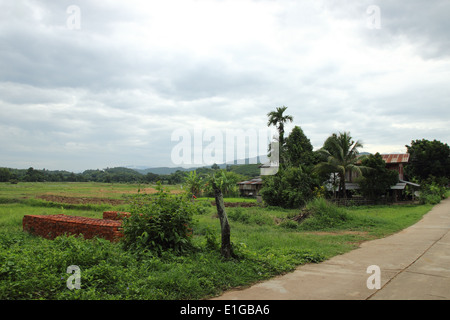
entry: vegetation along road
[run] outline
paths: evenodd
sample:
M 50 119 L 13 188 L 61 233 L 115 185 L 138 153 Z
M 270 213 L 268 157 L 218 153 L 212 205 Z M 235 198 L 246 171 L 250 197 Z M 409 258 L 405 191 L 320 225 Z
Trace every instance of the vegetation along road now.
M 184 191 L 180 185 L 168 186 L 157 193 L 158 185 L 91 183 L 37 183 L 21 182 L 17 184 L 0 183 L 0 299 L 199 299 L 215 297 L 230 289 L 245 286 L 282 274 L 294 271 L 299 265 L 324 261 L 357 248 L 366 241 L 388 236 L 412 225 L 421 219 L 434 205 L 418 204 L 354 207 L 343 208 L 333 206 L 323 199 L 317 199 L 308 203 L 305 209 L 312 213 L 299 224 L 300 210 L 269 206 L 226 207 L 226 211 L 231 227 L 231 238 L 233 246 L 233 258 L 223 259 L 220 253 L 220 225 L 215 206 L 211 205 L 212 197 L 198 197 L 186 210 L 191 217 L 186 228 L 192 231 L 187 235 L 188 246 L 178 251 L 173 249 L 160 251 L 133 250 L 122 242 L 114 243 L 101 239 L 84 240 L 78 237 L 66 236 L 51 241 L 22 232 L 22 217 L 28 214 L 46 215 L 61 214 L 100 218 L 104 210 L 133 211 L 138 201 L 158 201 L 162 207 L 170 204 L 174 201 L 164 199 L 179 199 Z M 81 289 L 69 290 L 67 286 L 68 275 L 67 266 L 78 265 L 81 273 Z M 81 203 L 68 203 L 47 201 L 44 195 L 58 196 L 60 201 L 66 197 L 88 200 Z M 122 200 L 121 204 L 102 202 L 90 202 L 89 198 Z M 256 204 L 256 200 L 239 198 L 225 197 L 226 202 L 252 202 Z

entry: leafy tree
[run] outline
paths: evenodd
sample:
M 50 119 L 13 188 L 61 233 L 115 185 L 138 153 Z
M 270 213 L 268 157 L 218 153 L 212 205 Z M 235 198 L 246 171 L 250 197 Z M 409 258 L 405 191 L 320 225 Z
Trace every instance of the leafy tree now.
M 424 139 L 412 141 L 410 146 L 406 145 L 407 151 L 410 155 L 410 163 L 405 167 L 405 171 L 409 178 L 417 178 L 420 182 L 432 176 L 442 179 L 441 184 L 447 183 L 450 178 L 450 148 L 448 145 L 436 140 L 431 141 Z
M 284 162 L 283 147 L 284 149 L 284 126 L 287 121 L 292 122 L 294 118 L 290 115 L 284 115 L 282 114 L 286 111 L 287 107 L 283 106 L 282 107 L 278 107 L 277 106 L 276 111 L 272 111 L 267 114 L 269 118 L 267 126 L 271 126 L 272 125 L 276 127 L 278 131 L 279 135 L 279 145 L 280 151 L 279 149 L 280 164 Z
M 227 169 L 226 170 L 230 172 L 234 172 L 236 175 L 240 176 L 239 180 L 242 181 L 249 178 L 253 178 L 259 176 L 260 174 L 260 167 L 259 169 L 260 164 L 245 164 L 243 165 L 227 165 Z
M 42 172 L 38 170 L 36 170 L 32 167 L 30 167 L 27 171 L 24 178 L 24 181 L 31 182 L 40 182 L 44 181 L 44 176 Z
M 194 171 L 190 171 L 186 177 L 185 178 L 185 183 L 187 187 L 187 190 L 193 195 L 197 197 L 201 195 L 203 184 L 203 180 L 197 173 L 195 169 Z
M 313 189 L 318 186 L 317 182 L 313 177 L 312 172 L 308 171 L 306 167 L 300 166 L 302 167 L 294 167 L 280 168 L 276 175 L 268 176 L 263 176 L 263 186 L 260 191 L 260 193 L 266 204 L 273 206 L 279 206 L 285 208 L 299 208 L 305 205 L 314 196 Z
M 176 171 L 168 176 L 168 183 L 171 184 L 178 184 L 183 182 L 187 174 L 187 172 L 179 170 Z
M 354 171 L 359 173 L 361 175 L 365 168 L 357 165 L 358 157 L 359 153 L 358 148 L 364 147 L 360 141 L 354 141 L 348 132 L 344 132 L 337 134 L 335 133 L 328 137 L 323 146 L 319 151 L 319 152 L 325 160 L 319 163 L 315 166 L 315 171 L 319 173 L 337 173 L 339 180 L 339 187 L 340 195 L 343 195 L 346 199 L 346 187 L 345 183 L 346 173 Z
M 421 181 L 419 201 L 422 204 L 438 204 L 441 200 L 445 198 L 446 188 L 442 183 L 437 182 L 435 177 L 431 176 L 426 179 Z
M 144 181 L 148 183 L 150 183 L 155 182 L 160 180 L 160 175 L 150 172 L 148 172 L 144 177 Z
M 238 194 L 238 190 L 237 183 L 242 180 L 242 176 L 239 175 L 233 172 L 229 172 L 225 170 L 217 170 L 210 175 L 214 177 L 216 182 L 218 186 L 221 190 L 224 196 L 234 196 Z M 205 186 L 205 191 L 208 196 L 214 196 L 215 191 L 211 182 L 209 178 Z
M 5 168 L 0 168 L 0 182 L 7 182 L 9 181 L 11 177 L 11 173 L 9 169 Z
M 211 169 L 216 170 L 220 169 L 219 164 L 218 166 L 215 162 L 211 167 Z
M 306 136 L 303 131 L 299 126 L 295 126 L 289 135 L 286 140 L 285 147 L 285 156 L 288 164 L 295 167 L 299 167 L 301 165 L 305 165 L 307 166 L 315 164 L 318 162 L 318 158 L 313 151 L 313 147 L 310 141 Z
M 374 154 L 376 155 L 370 155 L 362 160 L 362 165 L 370 169 L 365 171 L 363 176 L 359 178 L 358 182 L 360 187 L 361 193 L 366 197 L 370 199 L 376 200 L 380 199 L 382 195 L 386 194 L 390 187 L 398 182 L 398 173 L 392 170 L 388 170 L 384 161 L 379 153 Z

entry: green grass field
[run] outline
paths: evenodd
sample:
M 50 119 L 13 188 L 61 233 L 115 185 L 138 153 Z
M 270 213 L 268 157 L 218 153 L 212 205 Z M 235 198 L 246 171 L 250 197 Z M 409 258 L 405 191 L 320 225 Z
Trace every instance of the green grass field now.
M 323 207 L 319 210 L 333 212 L 328 215 L 318 213 L 300 224 L 292 220 L 301 211 L 270 207 L 226 208 L 230 220 L 233 245 L 238 257 L 230 260 L 223 260 L 218 251 L 210 247 L 211 242 L 220 243 L 220 224 L 214 207 L 210 205 L 212 198 L 199 198 L 203 213 L 194 216 L 193 241 L 198 251 L 181 257 L 170 254 L 156 257 L 150 254 L 138 256 L 124 250 L 120 243 L 111 243 L 103 239 L 85 240 L 75 237 L 61 237 L 55 240 L 42 239 L 22 232 L 22 217 L 28 214 L 61 214 L 101 218 L 104 210 L 127 210 L 127 195 L 139 192 L 153 192 L 155 186 L 124 184 L 78 183 L 20 183 L 15 185 L 2 183 L 0 187 L 0 299 L 201 299 L 214 296 L 228 289 L 243 286 L 294 270 L 296 266 L 306 263 L 316 263 L 356 248 L 362 242 L 386 236 L 399 231 L 417 222 L 433 206 L 429 205 L 401 205 L 342 208 L 336 209 Z M 42 195 L 71 197 L 81 199 L 100 198 L 123 200 L 122 204 L 114 205 L 106 203 L 65 203 L 51 202 L 41 199 Z M 81 270 L 81 290 L 70 290 L 65 286 L 69 275 L 66 270 L 69 265 L 78 265 Z M 225 202 L 257 202 L 252 199 L 231 198 Z M 182 192 L 179 186 L 170 186 L 169 191 L 176 193 Z

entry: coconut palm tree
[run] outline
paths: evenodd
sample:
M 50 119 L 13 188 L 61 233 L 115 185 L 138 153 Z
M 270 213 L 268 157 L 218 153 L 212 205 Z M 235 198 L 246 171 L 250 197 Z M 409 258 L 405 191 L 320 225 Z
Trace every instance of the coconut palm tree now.
M 354 141 L 348 132 L 344 132 L 338 134 L 334 133 L 326 140 L 323 147 L 318 151 L 326 160 L 316 165 L 314 169 L 318 172 L 337 173 L 339 180 L 339 191 L 346 199 L 346 191 L 345 178 L 347 172 L 356 172 L 360 174 L 367 168 L 357 165 L 357 161 L 360 160 L 358 148 L 364 147 L 360 141 Z
M 279 134 L 279 145 L 280 151 L 279 149 L 280 165 L 283 161 L 283 153 L 282 151 L 284 147 L 284 124 L 289 121 L 289 122 L 293 122 L 293 117 L 290 115 L 284 115 L 282 114 L 286 111 L 287 107 L 283 106 L 282 107 L 278 107 L 277 106 L 276 111 L 272 111 L 267 114 L 268 118 L 269 118 L 268 122 L 268 126 L 274 125 L 277 129 Z

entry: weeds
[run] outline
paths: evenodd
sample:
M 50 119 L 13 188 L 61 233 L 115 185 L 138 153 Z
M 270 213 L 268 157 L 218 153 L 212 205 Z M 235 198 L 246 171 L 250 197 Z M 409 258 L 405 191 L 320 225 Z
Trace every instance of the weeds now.
M 70 208 L 60 205 L 42 205 L 41 200 L 34 202 L 6 200 L 0 202 L 0 299 L 49 299 L 53 300 L 76 299 L 149 299 L 201 299 L 220 294 L 224 290 L 257 282 L 278 274 L 293 271 L 299 264 L 319 262 L 355 248 L 355 236 L 311 233 L 318 230 L 360 230 L 365 232 L 357 236 L 356 243 L 401 230 L 417 221 L 433 206 L 429 205 L 413 206 L 383 206 L 348 208 L 337 208 L 322 199 L 308 203 L 305 209 L 309 215 L 299 223 L 294 219 L 300 215 L 300 210 L 274 207 L 226 208 L 230 219 L 233 247 L 236 257 L 227 261 L 222 258 L 219 251 L 220 230 L 218 221 L 208 200 L 194 203 L 191 244 L 197 249 L 183 255 L 175 254 L 169 250 L 162 250 L 159 254 L 149 251 L 137 253 L 132 250 L 125 250 L 120 242 L 114 243 L 101 239 L 86 240 L 73 236 L 62 236 L 52 241 L 22 233 L 22 219 L 25 214 L 65 214 L 101 218 L 100 210 L 78 207 Z M 81 290 L 68 290 L 66 283 L 70 275 L 66 271 L 69 265 L 78 265 L 81 271 Z M 19 194 L 11 192 L 5 199 L 21 199 Z M 120 211 L 128 211 L 129 207 L 120 207 Z M 70 187 L 76 191 L 76 183 Z M 157 199 L 159 195 L 152 195 L 153 199 Z

